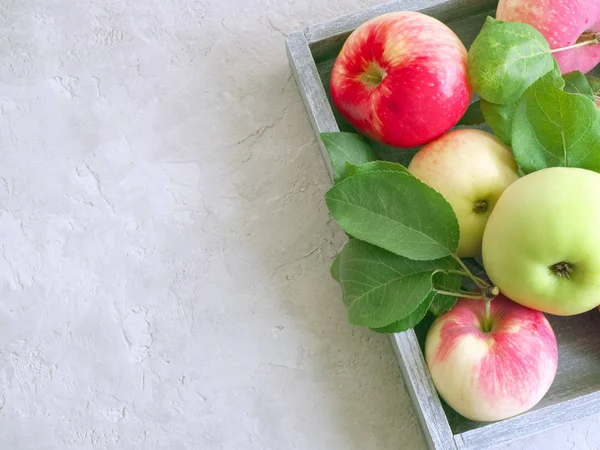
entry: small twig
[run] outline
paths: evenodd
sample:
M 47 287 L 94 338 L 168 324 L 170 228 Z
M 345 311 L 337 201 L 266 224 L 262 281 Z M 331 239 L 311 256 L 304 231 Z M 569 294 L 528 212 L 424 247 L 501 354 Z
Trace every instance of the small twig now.
M 463 270 L 466 276 L 472 280 L 476 286 L 483 290 L 492 286 L 484 280 L 472 274 L 471 272 L 461 259 L 453 253 L 450 255 L 456 260 Z
M 434 291 L 439 294 L 443 295 L 447 295 L 457 297 L 473 299 L 481 300 L 484 297 L 481 295 L 474 295 L 474 293 L 470 292 L 449 291 L 439 290 L 434 288 Z
M 579 41 L 574 44 L 567 46 L 551 50 L 550 54 L 562 51 L 581 47 L 589 45 L 595 45 L 600 44 L 600 33 L 589 33 L 589 35 L 584 38 L 584 40 Z
M 437 272 L 438 273 L 455 274 L 460 275 L 465 277 L 469 277 L 469 274 L 461 270 L 449 269 L 438 269 L 434 271 L 433 274 L 434 276 Z

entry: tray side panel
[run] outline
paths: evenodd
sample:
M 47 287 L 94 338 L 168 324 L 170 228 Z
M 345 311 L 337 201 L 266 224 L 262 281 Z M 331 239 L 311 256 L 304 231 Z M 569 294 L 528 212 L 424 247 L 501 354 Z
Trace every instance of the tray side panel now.
M 484 427 L 465 432 L 454 436 L 459 449 L 470 450 L 478 450 L 488 448 L 491 443 L 495 446 L 513 441 L 515 437 L 522 438 L 536 434 L 562 425 L 566 423 L 585 418 L 600 412 L 600 390 L 591 394 L 579 397 L 544 408 L 529 412 L 511 419 L 489 424 Z
M 326 92 L 321 80 L 304 32 L 300 31 L 290 34 L 286 39 L 286 48 L 292 72 L 307 110 L 311 124 L 317 137 L 323 132 L 335 132 L 339 129 L 328 101 Z M 321 139 L 318 139 L 324 161 L 331 179 L 333 179 L 333 173 L 327 151 Z
M 427 369 L 425 361 L 416 336 L 413 330 L 390 335 L 390 341 L 396 353 L 398 362 L 408 391 L 416 407 L 415 409 L 428 446 L 433 450 L 452 450 L 457 449 L 454 438 L 440 400 Z

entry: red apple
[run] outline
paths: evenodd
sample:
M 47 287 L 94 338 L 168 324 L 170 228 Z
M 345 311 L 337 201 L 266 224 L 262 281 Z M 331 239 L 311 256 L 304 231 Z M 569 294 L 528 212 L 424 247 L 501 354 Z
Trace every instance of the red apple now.
M 546 39 L 552 49 L 565 47 L 587 38 L 585 32 L 600 32 L 600 2 L 596 0 L 500 0 L 497 7 L 496 18 L 503 21 L 526 23 L 537 29 Z M 600 63 L 600 45 L 588 45 L 579 48 L 558 52 L 554 54 L 562 73 L 578 70 L 585 74 Z
M 468 419 L 485 422 L 501 420 L 527 411 L 539 402 L 551 386 L 557 370 L 557 345 L 554 333 L 543 313 L 520 305 L 501 295 L 492 300 L 490 318 L 490 331 L 484 331 L 484 304 L 483 300 L 460 299 L 452 310 L 436 319 L 428 332 L 425 349 L 426 360 L 434 383 L 440 396 L 455 410 Z
M 467 51 L 459 39 L 446 25 L 431 17 L 415 12 L 397 12 L 382 15 L 364 23 L 349 36 L 335 62 L 331 76 L 331 90 L 333 102 L 342 114 L 358 131 L 379 142 L 393 146 L 407 148 L 425 144 L 440 136 L 456 124 L 468 107 L 472 92 L 467 79 Z

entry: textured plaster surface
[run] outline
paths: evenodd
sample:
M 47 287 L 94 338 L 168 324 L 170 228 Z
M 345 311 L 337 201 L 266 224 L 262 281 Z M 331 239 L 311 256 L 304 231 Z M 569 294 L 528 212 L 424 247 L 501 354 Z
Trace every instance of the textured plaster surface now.
M 375 4 L 377 0 L 304 1 L 102 0 L 0 0 L 0 449 L 274 449 L 424 450 L 424 444 L 391 350 L 384 337 L 347 325 L 339 290 L 328 274 L 329 262 L 345 238 L 329 217 L 322 197 L 330 182 L 286 60 L 283 35 L 312 23 Z M 580 422 L 504 448 L 595 449 L 600 443 L 599 420 Z

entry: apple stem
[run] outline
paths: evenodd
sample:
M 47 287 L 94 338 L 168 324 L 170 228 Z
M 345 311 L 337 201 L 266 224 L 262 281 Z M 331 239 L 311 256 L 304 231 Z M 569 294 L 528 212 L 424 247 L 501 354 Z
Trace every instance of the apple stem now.
M 559 48 L 554 49 L 549 53 L 554 53 L 566 50 L 568 50 L 589 45 L 595 45 L 600 44 L 600 33 L 593 33 L 588 36 L 591 37 L 571 45 Z
M 484 329 L 483 331 L 487 333 L 491 330 L 490 316 L 491 304 L 491 299 L 486 297 L 485 299 L 484 297 Z
M 484 330 L 483 331 L 487 333 L 491 330 L 491 317 L 490 319 L 491 303 L 492 301 L 500 292 L 499 288 L 495 286 L 490 287 L 483 291 L 484 307 L 484 322 L 483 326 Z

